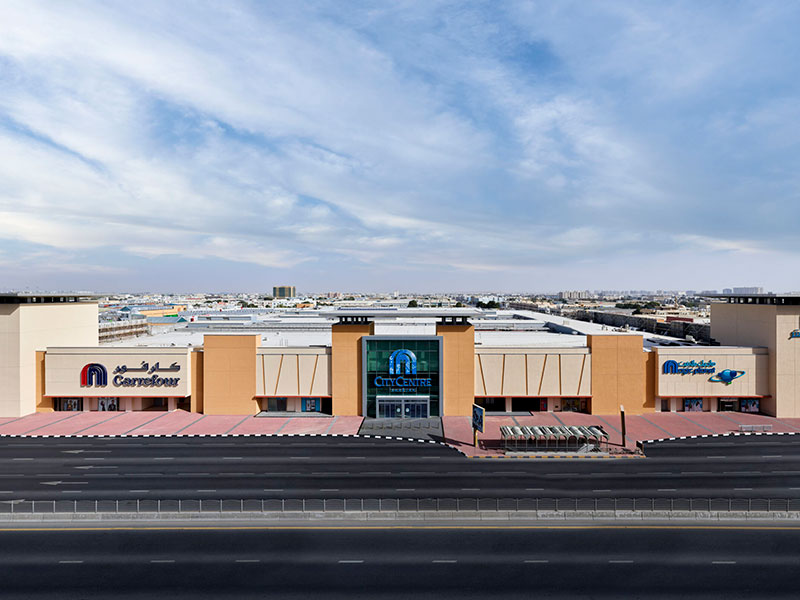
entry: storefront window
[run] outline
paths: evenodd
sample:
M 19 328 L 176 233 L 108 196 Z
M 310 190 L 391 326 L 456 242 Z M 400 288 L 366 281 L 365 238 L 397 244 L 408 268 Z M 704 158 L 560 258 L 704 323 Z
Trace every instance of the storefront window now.
M 55 404 L 55 410 L 62 411 L 83 411 L 83 398 L 57 398 Z
M 760 413 L 760 399 L 756 398 L 744 398 L 740 400 L 740 408 L 741 412 L 746 413 Z
M 683 407 L 685 412 L 703 412 L 703 398 L 684 398 L 683 403 Z
M 98 397 L 97 400 L 97 410 L 102 412 L 103 411 L 119 411 L 119 399 L 115 397 Z

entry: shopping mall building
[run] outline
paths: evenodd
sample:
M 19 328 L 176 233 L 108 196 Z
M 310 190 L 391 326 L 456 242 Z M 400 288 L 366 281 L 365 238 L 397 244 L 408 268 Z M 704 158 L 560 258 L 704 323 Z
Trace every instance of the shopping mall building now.
M 185 344 L 111 346 L 98 344 L 97 302 L 75 296 L 38 296 L 4 295 L 0 299 L 0 416 L 20 416 L 38 411 L 153 410 L 184 410 L 209 414 L 237 414 L 306 412 L 382 418 L 469 415 L 474 402 L 493 412 L 564 411 L 610 414 L 618 412 L 621 404 L 631 414 L 659 411 L 748 411 L 783 417 L 800 417 L 800 296 L 724 296 L 712 305 L 712 338 L 721 345 L 707 346 L 644 338 L 641 334 L 610 331 L 596 326 L 582 332 L 560 324 L 546 323 L 550 330 L 524 336 L 491 337 L 475 330 L 482 313 L 474 309 L 343 310 L 327 312 L 329 344 L 264 345 L 260 333 L 207 332 Z

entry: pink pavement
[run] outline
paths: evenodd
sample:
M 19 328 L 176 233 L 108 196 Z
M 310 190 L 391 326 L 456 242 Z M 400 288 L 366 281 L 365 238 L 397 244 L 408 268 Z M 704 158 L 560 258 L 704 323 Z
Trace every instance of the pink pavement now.
M 325 433 L 332 424 L 332 417 L 301 417 L 290 419 L 289 423 L 279 432 L 285 434 L 305 433 L 310 434 L 320 434 Z
M 363 421 L 363 417 L 359 416 L 339 416 L 334 418 L 334 422 L 328 432 L 330 434 L 357 434 Z
M 275 434 L 283 428 L 291 418 L 289 417 L 251 417 L 238 425 L 230 433 L 237 434 Z
M 80 432 L 80 435 L 123 435 L 128 434 L 136 429 L 149 422 L 162 417 L 166 413 L 145 411 L 141 412 L 120 412 L 120 416 L 110 421 L 104 422 L 93 426 Z M 75 435 L 74 431 L 71 435 Z
M 201 417 L 195 420 L 175 435 L 197 435 L 224 434 L 232 430 L 249 417 L 245 417 L 232 415 L 197 415 Z
M 73 419 L 83 413 L 50 412 L 52 413 L 35 413 L 12 421 L 0 427 L 0 434 L 13 435 L 18 435 L 29 434 L 34 435 L 36 430 L 48 425 L 61 421 Z

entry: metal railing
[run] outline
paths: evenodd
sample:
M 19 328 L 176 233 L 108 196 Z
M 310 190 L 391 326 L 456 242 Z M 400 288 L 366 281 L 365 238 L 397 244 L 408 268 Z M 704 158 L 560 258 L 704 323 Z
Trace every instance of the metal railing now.
M 275 513 L 298 512 L 302 513 L 331 512 L 410 512 L 431 511 L 444 512 L 505 511 L 557 512 L 600 511 L 627 512 L 633 511 L 780 512 L 800 512 L 800 498 L 588 498 L 390 498 L 266 499 L 180 499 L 84 500 L 0 500 L 0 514 L 75 514 L 198 513 Z

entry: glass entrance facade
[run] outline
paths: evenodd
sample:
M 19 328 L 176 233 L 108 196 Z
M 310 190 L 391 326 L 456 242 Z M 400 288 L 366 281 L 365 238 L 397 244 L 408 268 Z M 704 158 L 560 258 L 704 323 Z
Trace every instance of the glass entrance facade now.
M 426 418 L 430 416 L 440 416 L 441 388 L 440 366 L 441 362 L 441 338 L 436 336 L 399 338 L 379 336 L 364 336 L 362 340 L 363 366 L 364 416 L 374 418 Z

